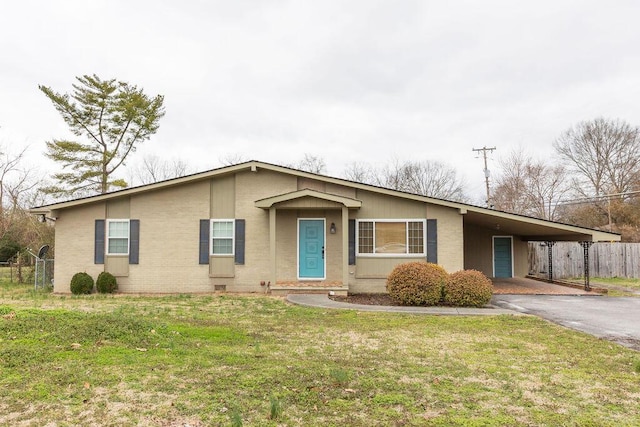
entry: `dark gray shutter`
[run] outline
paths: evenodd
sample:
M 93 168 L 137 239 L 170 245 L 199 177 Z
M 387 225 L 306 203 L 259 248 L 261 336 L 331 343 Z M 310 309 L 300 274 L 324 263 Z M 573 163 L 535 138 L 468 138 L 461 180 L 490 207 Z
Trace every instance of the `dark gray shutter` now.
M 235 219 L 235 264 L 243 265 L 245 262 L 245 219 Z
M 437 264 L 438 260 L 437 251 L 437 219 L 427 219 L 427 243 L 426 247 L 427 251 L 427 262 Z
M 210 219 L 201 219 L 200 222 L 199 245 L 199 264 L 209 264 L 209 237 Z
M 140 221 L 132 218 L 129 222 L 130 226 L 130 237 L 129 257 L 129 264 L 139 264 L 139 243 L 140 225 Z
M 105 220 L 101 219 L 97 219 L 95 222 L 94 247 L 94 264 L 104 264 L 105 248 Z
M 355 239 L 356 233 L 356 219 L 348 219 L 348 261 L 349 265 L 356 265 L 356 243 Z

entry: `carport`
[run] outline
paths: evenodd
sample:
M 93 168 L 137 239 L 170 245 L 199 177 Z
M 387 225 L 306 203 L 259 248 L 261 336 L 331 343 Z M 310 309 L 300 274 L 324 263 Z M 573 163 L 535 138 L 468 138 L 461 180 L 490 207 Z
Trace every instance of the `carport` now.
M 483 208 L 470 206 L 462 212 L 464 236 L 464 268 L 478 270 L 495 280 L 508 279 L 524 279 L 529 273 L 528 242 L 539 242 L 548 248 L 549 266 L 547 279 L 550 284 L 553 280 L 553 269 L 552 246 L 559 241 L 570 241 L 579 242 L 584 250 L 585 279 L 584 284 L 585 291 L 590 291 L 589 274 L 589 249 L 593 243 L 619 241 L 620 234 L 581 227 Z M 511 281 L 511 287 L 524 284 Z M 525 289 L 533 285 L 529 283 Z

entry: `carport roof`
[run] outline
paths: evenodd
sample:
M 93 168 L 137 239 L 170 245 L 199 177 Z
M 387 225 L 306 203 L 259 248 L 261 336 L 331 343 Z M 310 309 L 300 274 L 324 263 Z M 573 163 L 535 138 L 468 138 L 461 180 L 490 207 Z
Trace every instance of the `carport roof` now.
M 565 224 L 498 211 L 473 207 L 468 209 L 464 217 L 464 224 L 477 226 L 494 230 L 500 234 L 520 236 L 521 240 L 533 241 L 620 241 L 620 235 L 618 234 Z

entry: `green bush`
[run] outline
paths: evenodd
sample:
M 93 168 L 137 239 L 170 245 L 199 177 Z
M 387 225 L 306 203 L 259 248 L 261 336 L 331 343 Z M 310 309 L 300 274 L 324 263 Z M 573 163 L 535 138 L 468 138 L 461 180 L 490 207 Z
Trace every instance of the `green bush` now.
M 115 277 L 111 273 L 107 272 L 101 272 L 98 276 L 96 283 L 96 288 L 99 293 L 114 293 L 117 289 L 117 282 Z
M 491 280 L 479 271 L 473 270 L 463 270 L 450 275 L 444 287 L 443 300 L 445 304 L 454 306 L 477 307 L 481 307 L 487 304 L 492 297 L 493 287 Z
M 80 272 L 75 274 L 72 278 L 70 286 L 71 292 L 74 294 L 89 294 L 93 291 L 94 282 L 93 278 L 85 272 Z
M 421 305 L 426 306 L 438 304 L 441 300 L 443 287 L 446 281 L 448 276 L 445 270 L 441 267 L 435 264 L 424 262 L 411 262 L 396 266 L 387 278 L 386 288 L 391 298 L 398 303 L 404 305 Z

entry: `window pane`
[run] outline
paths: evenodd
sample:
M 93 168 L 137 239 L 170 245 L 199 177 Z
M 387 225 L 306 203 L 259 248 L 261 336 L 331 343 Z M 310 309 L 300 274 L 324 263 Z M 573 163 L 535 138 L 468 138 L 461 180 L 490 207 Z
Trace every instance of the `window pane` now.
M 406 242 L 406 222 L 376 222 L 375 227 L 375 253 L 407 253 Z
M 128 254 L 128 238 L 109 238 L 108 243 L 108 254 Z
M 358 246 L 359 244 L 358 251 L 360 253 L 373 253 L 373 222 L 358 222 L 359 231 Z
M 217 238 L 233 238 L 233 221 L 214 221 L 212 228 L 212 237 Z
M 108 237 L 125 238 L 129 237 L 129 221 L 119 221 L 115 222 L 113 221 L 108 222 L 109 226 Z
M 215 238 L 213 242 L 212 248 L 213 254 L 232 254 L 233 250 L 232 239 L 221 239 Z
M 108 221 L 107 242 L 107 254 L 128 254 L 129 238 L 129 221 Z
M 409 253 L 415 254 L 419 254 L 424 253 L 424 243 L 423 222 L 421 221 L 419 222 L 409 222 L 408 225 Z

